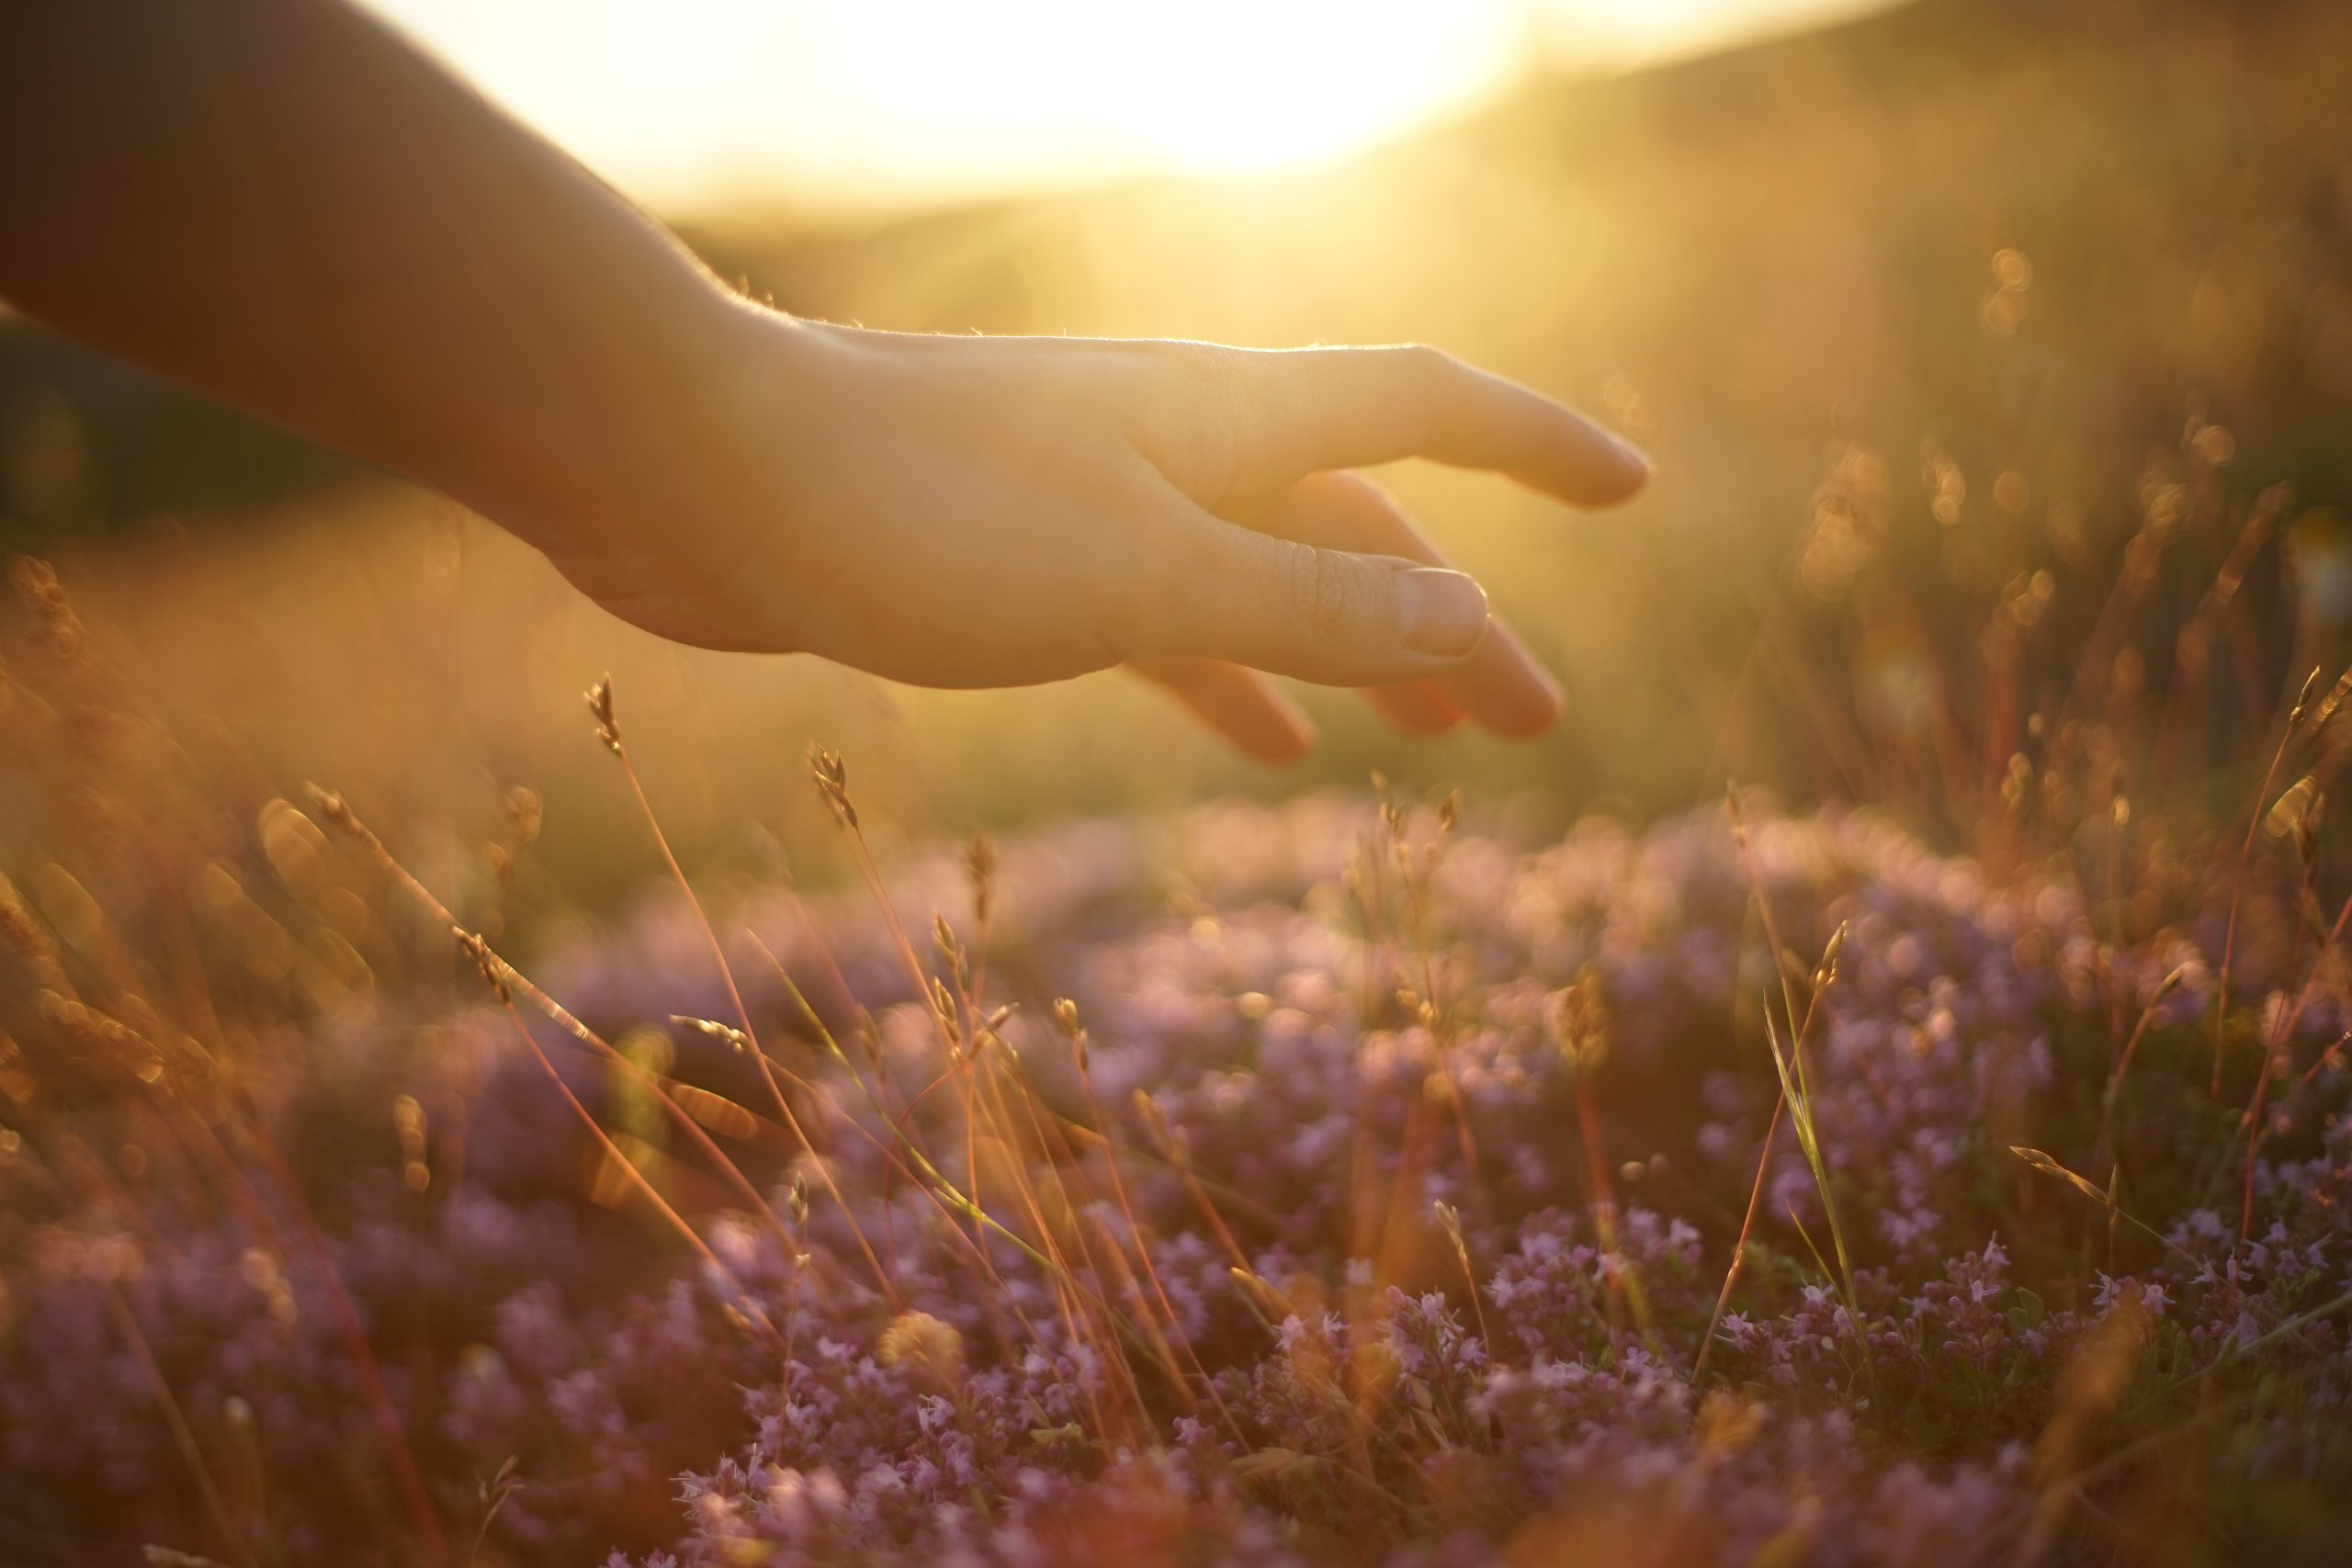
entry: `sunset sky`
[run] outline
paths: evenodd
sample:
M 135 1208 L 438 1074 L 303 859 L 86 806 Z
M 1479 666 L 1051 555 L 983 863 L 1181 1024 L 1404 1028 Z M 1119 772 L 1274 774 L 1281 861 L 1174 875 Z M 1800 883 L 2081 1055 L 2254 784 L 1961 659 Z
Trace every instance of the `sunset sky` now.
M 1622 69 L 1871 7 L 1873 0 L 372 0 L 376 6 L 632 194 L 663 207 L 695 207 L 752 191 L 850 202 L 888 202 L 1070 184 L 1151 170 L 1210 174 L 1283 166 L 1331 155 L 1472 106 L 1532 68 Z

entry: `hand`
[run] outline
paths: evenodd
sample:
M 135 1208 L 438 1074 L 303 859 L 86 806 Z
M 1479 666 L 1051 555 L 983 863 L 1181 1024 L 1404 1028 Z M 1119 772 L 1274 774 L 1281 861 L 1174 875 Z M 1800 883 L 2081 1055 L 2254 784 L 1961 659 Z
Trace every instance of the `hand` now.
M 1537 731 L 1557 716 L 1557 686 L 1377 490 L 1340 470 L 1411 456 L 1500 471 L 1580 506 L 1623 501 L 1647 477 L 1643 457 L 1555 402 L 1422 348 L 1248 352 L 1193 344 L 900 336 L 802 323 L 734 299 L 659 226 L 353 5 L 212 0 L 204 6 L 0 6 L 0 62 L 28 62 L 0 90 L 0 205 L 37 243 L 0 245 L 0 296 L 63 332 L 441 489 L 537 545 L 571 580 L 618 615 L 666 637 L 715 648 L 808 651 L 900 681 L 961 686 L 1039 682 L 1127 661 L 1259 757 L 1295 755 L 1311 731 L 1264 672 L 1363 687 L 1405 729 L 1438 730 L 1467 716 L 1508 734 Z
M 1406 731 L 1439 731 L 1468 716 L 1508 735 L 1537 732 L 1558 716 L 1559 689 L 1509 628 L 1491 625 L 1483 591 L 1446 565 L 1394 503 L 1347 468 L 1413 456 L 1498 471 L 1579 506 L 1609 505 L 1633 495 L 1650 472 L 1640 454 L 1561 405 L 1424 347 L 1250 351 L 1186 343 L 899 335 L 808 323 L 745 310 L 737 357 L 712 414 L 685 416 L 671 441 L 635 445 L 631 473 L 603 475 L 530 535 L 571 581 L 620 617 L 669 638 L 718 649 L 810 652 L 889 678 L 945 688 L 1051 682 L 1124 662 L 1160 683 L 1250 753 L 1276 761 L 1304 750 L 1312 730 L 1263 671 L 1365 690 L 1374 707 Z

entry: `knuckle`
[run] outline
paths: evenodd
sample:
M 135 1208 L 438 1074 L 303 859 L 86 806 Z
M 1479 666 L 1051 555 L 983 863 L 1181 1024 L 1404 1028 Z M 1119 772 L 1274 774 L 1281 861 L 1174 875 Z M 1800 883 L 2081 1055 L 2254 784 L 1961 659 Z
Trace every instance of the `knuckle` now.
M 1202 396 L 1221 408 L 1238 412 L 1247 400 L 1250 381 L 1242 355 L 1234 350 L 1217 345 L 1186 344 L 1185 367 Z
M 1185 495 L 1207 505 L 1232 487 L 1240 458 L 1243 433 L 1250 422 L 1251 383 L 1234 352 L 1204 344 L 1172 342 L 1154 344 L 1148 353 L 1158 368 L 1144 420 L 1147 450 L 1172 483 Z
M 1467 369 L 1464 362 L 1453 355 L 1428 344 L 1417 343 L 1403 346 L 1400 361 L 1404 373 L 1404 405 L 1410 410 L 1414 434 L 1424 437 L 1430 434 Z
M 1459 362 L 1444 350 L 1424 342 L 1413 342 L 1401 346 L 1398 352 L 1402 361 L 1409 372 L 1421 379 L 1434 381 L 1442 379 L 1458 367 Z
M 1158 371 L 1156 378 L 1163 390 L 1172 390 L 1181 403 L 1194 410 L 1228 415 L 1238 409 L 1245 389 L 1245 378 L 1231 351 L 1216 345 L 1169 340 L 1146 345 L 1143 352 Z
M 1361 611 L 1363 595 L 1360 575 L 1342 554 L 1300 543 L 1290 543 L 1285 557 L 1286 595 L 1295 615 L 1315 643 L 1326 647 L 1341 642 Z

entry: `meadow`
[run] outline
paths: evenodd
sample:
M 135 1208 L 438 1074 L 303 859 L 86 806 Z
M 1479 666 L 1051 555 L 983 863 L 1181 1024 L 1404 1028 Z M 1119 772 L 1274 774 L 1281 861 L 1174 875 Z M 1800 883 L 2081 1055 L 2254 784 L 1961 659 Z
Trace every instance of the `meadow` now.
M 2333 1562 L 2349 1523 L 2352 859 L 2325 807 L 2352 738 L 2352 18 L 2325 5 L 2084 4 L 1934 4 L 1621 81 L 1540 81 L 1468 120 L 1325 169 L 1023 198 L 913 217 L 715 212 L 687 229 L 715 267 L 794 311 L 899 328 L 1437 343 L 1603 412 L 1657 456 L 1656 491 L 1625 513 L 1575 519 L 1492 482 L 1419 468 L 1382 475 L 1564 676 L 1570 716 L 1544 741 L 1396 740 L 1343 694 L 1306 694 L 1325 745 L 1279 774 L 1224 755 L 1141 685 L 1108 675 L 1031 694 L 915 694 L 828 667 L 678 650 L 600 618 L 513 540 L 444 502 L 372 478 L 233 505 L 178 502 L 99 406 L 20 399 L 5 446 L 11 588 L 0 650 L 0 1559 L 28 1563 L 1384 1562 L 1400 1564 Z

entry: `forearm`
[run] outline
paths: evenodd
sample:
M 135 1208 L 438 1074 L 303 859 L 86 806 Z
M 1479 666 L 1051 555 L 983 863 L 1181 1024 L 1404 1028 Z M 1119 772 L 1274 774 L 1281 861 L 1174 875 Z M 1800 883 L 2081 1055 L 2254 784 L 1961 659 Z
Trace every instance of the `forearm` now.
M 440 486 L 526 533 L 614 472 L 658 461 L 670 438 L 662 424 L 706 396 L 741 309 L 662 231 L 572 162 L 371 18 L 331 0 L 39 0 L 0 7 L 0 297 L 67 333 L 329 443 Z
M 1415 456 L 1506 474 L 1576 505 L 1612 505 L 1647 479 L 1647 460 L 1569 409 L 1425 347 L 1263 353 L 1183 343 L 907 336 L 801 324 L 736 300 L 643 214 L 344 0 L 0 0 L 0 296 L 68 333 L 441 488 L 537 545 L 569 580 L 610 612 L 660 636 L 714 649 L 810 652 L 884 676 L 934 685 L 1026 684 L 1136 661 L 1256 755 L 1293 755 L 1309 732 L 1261 671 L 1366 688 L 1400 727 L 1426 732 L 1470 716 L 1504 733 L 1532 733 L 1557 716 L 1559 692 L 1522 644 L 1492 623 L 1485 598 L 1374 486 L 1337 471 Z

